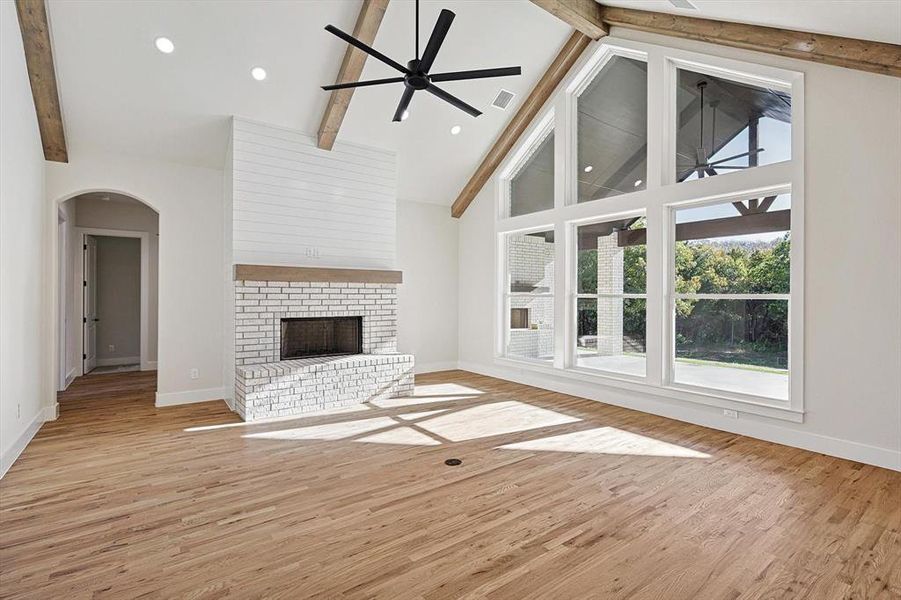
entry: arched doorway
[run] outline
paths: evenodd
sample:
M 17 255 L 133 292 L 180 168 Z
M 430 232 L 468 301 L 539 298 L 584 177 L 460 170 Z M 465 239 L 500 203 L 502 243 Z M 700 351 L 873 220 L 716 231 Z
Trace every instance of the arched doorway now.
M 55 201 L 57 227 L 54 246 L 54 313 L 55 319 L 53 389 L 57 391 L 64 390 L 76 378 L 92 371 L 155 370 L 157 364 L 159 232 L 159 212 L 150 204 L 132 194 L 110 189 L 76 191 Z

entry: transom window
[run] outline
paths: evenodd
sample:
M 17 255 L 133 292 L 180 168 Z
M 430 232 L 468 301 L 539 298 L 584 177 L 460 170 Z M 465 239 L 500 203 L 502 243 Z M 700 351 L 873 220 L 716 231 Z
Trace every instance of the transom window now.
M 497 358 L 551 370 L 561 375 L 687 401 L 797 421 L 803 412 L 802 331 L 803 254 L 797 241 L 803 238 L 803 110 L 803 74 L 608 37 L 585 57 L 550 102 L 548 110 L 499 169 L 496 228 L 503 285 L 498 309 Z

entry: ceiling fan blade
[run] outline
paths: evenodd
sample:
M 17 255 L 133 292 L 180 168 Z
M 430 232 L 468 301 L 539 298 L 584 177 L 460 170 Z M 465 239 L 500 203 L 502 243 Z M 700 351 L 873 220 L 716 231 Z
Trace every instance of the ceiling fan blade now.
M 393 120 L 395 122 L 399 122 L 403 120 L 403 115 L 407 110 L 411 102 L 415 90 L 412 88 L 406 87 L 403 93 L 394 115 Z
M 764 151 L 763 147 L 758 149 L 751 151 L 738 154 L 725 158 L 717 160 L 708 164 L 713 165 L 717 165 L 721 163 L 730 161 L 739 158 L 746 156 L 755 155 L 763 151 Z
M 442 9 L 434 27 L 426 47 L 420 60 L 419 68 L 423 73 L 428 73 L 455 17 L 455 13 L 446 9 Z
M 716 176 L 717 172 L 712 168 L 708 167 L 706 167 L 704 171 L 708 176 Z
M 482 113 L 480 111 L 438 87 L 430 83 L 426 89 L 429 92 L 474 117 L 479 117 Z
M 512 67 L 485 69 L 464 71 L 443 73 L 428 76 L 432 82 L 439 82 L 474 79 L 513 76 L 521 75 L 521 67 Z
M 735 166 L 729 165 L 708 165 L 709 168 L 715 166 L 716 169 L 723 169 L 740 170 L 749 168 L 749 166 L 743 165 Z
M 401 77 L 396 77 L 392 78 L 388 78 L 375 80 L 341 83 L 331 85 L 321 86 L 323 90 L 327 91 L 353 88 L 370 86 L 384 84 L 403 82 L 405 78 Z
M 399 71 L 403 73 L 409 73 L 408 69 L 393 60 L 350 35 L 331 25 L 327 25 L 324 29 L 350 44 Z

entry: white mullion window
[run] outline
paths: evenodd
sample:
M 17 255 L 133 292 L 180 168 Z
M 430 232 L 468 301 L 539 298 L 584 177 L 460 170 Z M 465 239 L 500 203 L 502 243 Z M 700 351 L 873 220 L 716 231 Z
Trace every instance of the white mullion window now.
M 670 289 L 672 328 L 673 333 L 669 383 L 675 386 L 717 391 L 741 398 L 754 398 L 788 404 L 790 391 L 789 366 L 791 283 L 791 194 L 772 193 L 766 196 L 679 207 L 673 210 L 672 231 L 672 263 Z
M 646 219 L 640 214 L 601 221 L 578 224 L 573 228 L 575 245 L 573 305 L 572 309 L 574 334 L 572 367 L 581 370 L 610 373 L 620 376 L 642 378 L 646 377 L 647 309 L 647 284 Z
M 553 364 L 555 353 L 555 296 L 554 292 L 555 242 L 553 228 L 537 231 L 503 233 L 503 247 L 505 270 L 503 284 L 503 338 L 502 353 L 505 357 L 548 364 Z
M 495 233 L 498 237 L 497 356 L 576 379 L 666 395 L 670 398 L 796 420 L 803 411 L 802 345 L 803 313 L 791 308 L 803 305 L 803 73 L 644 43 L 607 37 L 585 54 L 540 119 L 498 171 Z M 691 270 L 679 262 L 687 252 L 698 260 L 715 253 L 722 260 L 687 284 L 684 280 Z M 531 248 L 531 260 L 547 271 L 521 266 L 511 245 Z M 723 261 L 735 263 L 736 273 L 724 271 Z M 634 286 L 640 257 L 642 286 Z M 591 278 L 584 271 L 589 260 L 595 261 Z M 721 231 L 715 221 L 730 218 Z M 694 232 L 686 239 L 684 225 Z

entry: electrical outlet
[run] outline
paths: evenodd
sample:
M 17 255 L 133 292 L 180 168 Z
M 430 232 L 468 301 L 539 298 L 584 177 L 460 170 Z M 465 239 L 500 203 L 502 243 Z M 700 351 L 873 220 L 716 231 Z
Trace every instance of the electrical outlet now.
M 194 368 L 190 370 L 190 377 L 195 380 L 199 378 L 199 370 L 195 368 Z
M 20 405 L 21 404 L 17 403 L 17 419 L 20 419 Z
M 724 416 L 728 417 L 729 418 L 737 419 L 738 417 L 738 411 L 729 409 L 724 409 L 723 412 Z
M 115 352 L 115 345 L 113 344 L 109 344 L 108 347 L 108 351 L 111 352 Z

